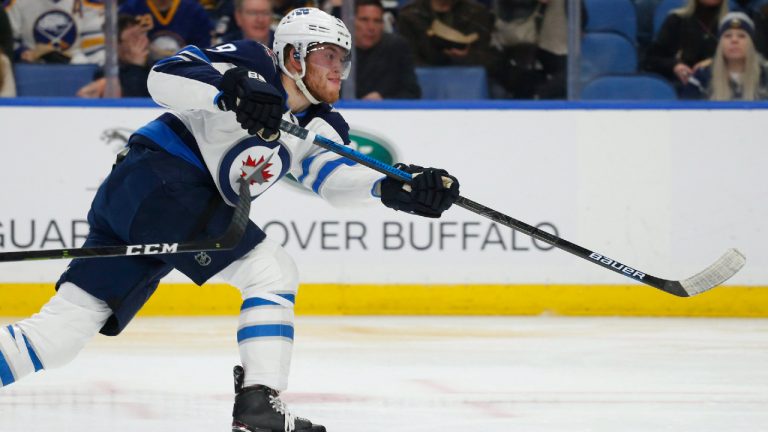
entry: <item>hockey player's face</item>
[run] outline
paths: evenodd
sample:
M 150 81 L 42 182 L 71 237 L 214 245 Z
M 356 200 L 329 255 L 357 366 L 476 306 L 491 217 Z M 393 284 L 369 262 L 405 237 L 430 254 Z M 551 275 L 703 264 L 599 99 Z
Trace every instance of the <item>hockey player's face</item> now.
M 335 45 L 324 45 L 309 51 L 306 58 L 307 70 L 305 82 L 309 89 L 315 97 L 325 102 L 330 103 L 336 102 L 339 98 L 342 78 L 349 64 L 350 59 L 347 51 Z

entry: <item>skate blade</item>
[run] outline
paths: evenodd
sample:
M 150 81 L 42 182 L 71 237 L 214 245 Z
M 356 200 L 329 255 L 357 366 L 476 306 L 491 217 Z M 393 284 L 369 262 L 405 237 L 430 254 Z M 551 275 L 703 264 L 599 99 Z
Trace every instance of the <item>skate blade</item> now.
M 236 423 L 232 425 L 232 432 L 274 432 L 271 430 L 264 429 L 258 428 L 251 428 L 242 424 Z M 304 429 L 296 432 L 327 432 L 325 427 L 320 425 L 314 425 L 309 429 Z

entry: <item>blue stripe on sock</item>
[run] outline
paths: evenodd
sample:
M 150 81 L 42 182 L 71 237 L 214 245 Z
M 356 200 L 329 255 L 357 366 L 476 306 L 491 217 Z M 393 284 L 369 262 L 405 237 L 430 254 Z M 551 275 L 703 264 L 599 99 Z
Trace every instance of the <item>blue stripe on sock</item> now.
M 12 325 L 8 325 L 7 328 L 12 337 L 15 339 L 15 331 L 13 329 Z
M 261 298 L 247 298 L 243 303 L 241 307 L 241 311 L 245 310 L 249 308 L 261 306 L 273 306 L 279 304 L 272 301 Z
M 295 295 L 293 294 L 278 294 L 278 296 L 283 298 L 295 304 Z
M 13 373 L 11 369 L 1 348 L 0 349 L 0 385 L 5 386 L 12 384 L 15 380 Z
M 29 355 L 33 364 L 35 368 L 35 372 L 42 370 L 43 366 L 40 360 L 35 351 L 29 342 L 26 336 L 22 332 L 22 336 L 26 345 Z
M 268 325 L 256 325 L 242 328 L 237 333 L 237 337 L 238 343 L 248 339 L 260 337 L 284 337 L 293 340 L 294 336 L 294 329 L 292 325 L 274 324 Z

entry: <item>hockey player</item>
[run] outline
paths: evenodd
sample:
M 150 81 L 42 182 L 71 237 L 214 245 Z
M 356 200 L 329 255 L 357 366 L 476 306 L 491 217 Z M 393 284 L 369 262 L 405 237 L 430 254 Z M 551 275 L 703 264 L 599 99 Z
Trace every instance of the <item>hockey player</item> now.
M 398 165 L 415 176 L 411 186 L 391 179 L 302 140 L 279 133 L 279 121 L 284 118 L 339 142 L 349 143 L 348 124 L 329 104 L 339 99 L 340 86 L 349 71 L 351 38 L 343 22 L 315 8 L 300 8 L 283 18 L 275 33 L 274 52 L 254 41 L 238 41 L 204 50 L 191 46 L 155 65 L 147 83 L 153 99 L 171 110 L 138 130 L 129 140 L 129 150 L 98 190 L 88 216 L 90 231 L 85 246 L 170 242 L 219 236 L 234 214 L 231 205 L 238 200 L 236 183 L 240 177 L 250 178 L 250 199 L 256 198 L 288 173 L 333 205 L 343 206 L 379 202 L 391 208 L 428 217 L 439 217 L 458 197 L 459 182 L 444 170 L 407 165 Z M 0 378 L 5 386 L 35 371 L 60 366 L 70 361 L 91 337 L 100 332 L 107 335 L 118 335 L 153 293 L 161 278 L 175 267 L 200 285 L 216 274 L 241 291 L 243 300 L 237 335 L 242 365 L 235 368 L 236 386 L 232 430 L 238 432 L 325 431 L 324 427 L 292 415 L 277 395 L 286 388 L 292 352 L 294 311 L 299 277 L 294 263 L 279 244 L 271 240 L 251 221 L 238 246 L 230 251 L 73 260 L 58 282 L 56 295 L 36 315 L 0 330 Z

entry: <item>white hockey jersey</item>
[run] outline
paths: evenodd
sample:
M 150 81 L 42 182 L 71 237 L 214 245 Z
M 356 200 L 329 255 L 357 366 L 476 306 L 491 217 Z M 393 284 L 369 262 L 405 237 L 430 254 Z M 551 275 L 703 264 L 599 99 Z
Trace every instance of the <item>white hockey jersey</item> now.
M 52 50 L 61 52 L 71 58 L 71 63 L 104 63 L 104 35 L 103 31 L 104 11 L 102 0 L 11 0 L 5 8 L 13 30 L 14 48 L 17 53 L 30 49 L 46 51 Z
M 284 133 L 279 140 L 269 143 L 256 136 L 251 136 L 236 121 L 234 112 L 221 112 L 216 103 L 220 93 L 217 87 L 224 71 L 237 65 L 258 73 L 269 83 L 285 94 L 280 78 L 281 73 L 273 53 L 265 46 L 256 42 L 242 40 L 203 50 L 193 46 L 186 47 L 174 56 L 158 62 L 150 73 L 148 87 L 151 95 L 156 102 L 172 110 L 138 130 L 135 135 L 150 140 L 167 151 L 210 173 L 224 199 L 231 204 L 237 201 L 237 180 L 256 170 L 262 171 L 250 182 L 251 198 L 255 199 L 277 181 L 289 173 L 303 185 L 336 206 L 360 205 L 378 201 L 375 191 L 376 183 L 382 179 L 382 175 L 353 161 Z M 325 103 L 312 106 L 302 113 L 286 113 L 284 118 L 339 143 L 349 144 L 349 127 L 340 114 Z

